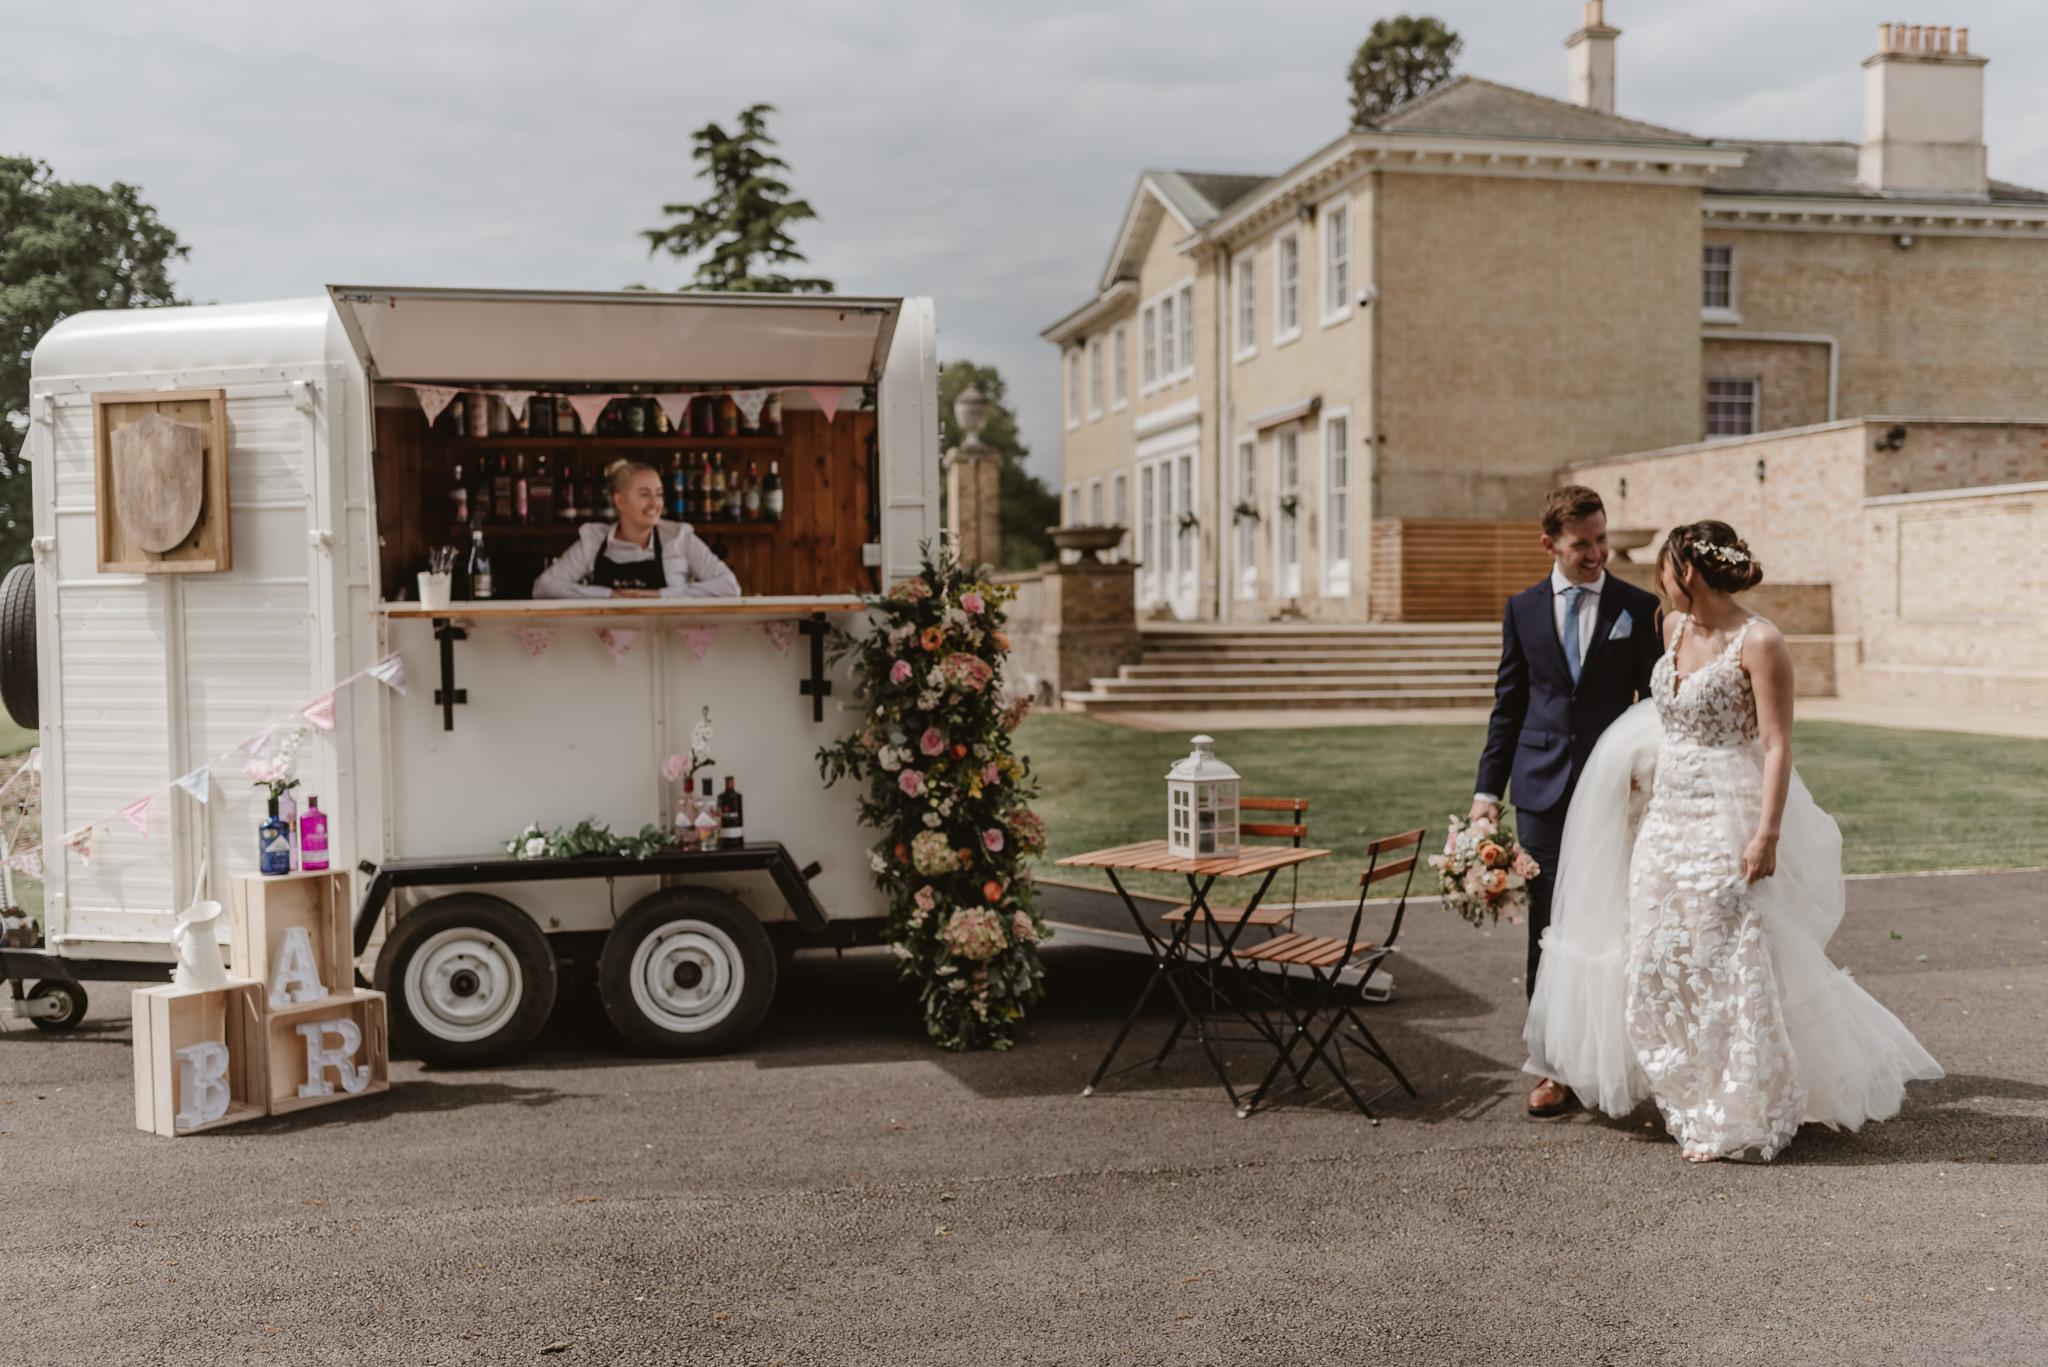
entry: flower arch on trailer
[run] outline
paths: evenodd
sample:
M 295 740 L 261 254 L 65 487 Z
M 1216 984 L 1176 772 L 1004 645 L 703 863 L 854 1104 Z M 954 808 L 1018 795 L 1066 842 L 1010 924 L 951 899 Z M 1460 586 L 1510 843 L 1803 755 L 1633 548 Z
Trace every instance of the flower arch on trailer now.
M 906 977 L 919 985 L 929 1037 L 948 1049 L 1009 1048 L 1027 1005 L 1043 994 L 1043 970 L 1037 947 L 1047 932 L 1032 906 L 1034 893 L 1022 860 L 1045 849 L 1044 823 L 1026 804 L 1036 794 L 1027 763 L 1013 753 L 1011 736 L 1028 709 L 1028 699 L 1005 705 L 996 681 L 1009 644 L 1003 608 L 1016 591 L 967 573 L 948 550 L 926 545 L 921 573 L 869 602 L 870 633 L 835 638 L 835 660 L 850 654 L 867 721 L 856 734 L 818 752 L 825 781 L 866 781 L 861 820 L 881 835 L 870 856 L 876 882 L 889 898 L 888 934 Z

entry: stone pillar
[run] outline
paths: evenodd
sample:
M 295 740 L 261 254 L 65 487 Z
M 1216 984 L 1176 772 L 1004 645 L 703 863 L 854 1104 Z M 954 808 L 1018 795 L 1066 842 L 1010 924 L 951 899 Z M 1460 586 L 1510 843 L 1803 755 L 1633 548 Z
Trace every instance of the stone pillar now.
M 980 433 L 987 420 L 988 401 L 971 385 L 956 398 L 954 414 L 964 433 L 962 443 L 945 455 L 948 513 L 947 531 L 961 564 L 967 567 L 1002 564 L 999 521 L 1000 453 L 982 441 Z

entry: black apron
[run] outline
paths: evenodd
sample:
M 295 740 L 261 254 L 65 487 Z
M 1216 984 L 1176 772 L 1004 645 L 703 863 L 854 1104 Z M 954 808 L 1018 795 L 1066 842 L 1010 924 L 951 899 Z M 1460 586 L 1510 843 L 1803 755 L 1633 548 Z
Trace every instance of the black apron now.
M 658 528 L 650 534 L 654 557 L 645 561 L 622 563 L 612 560 L 604 549 L 600 551 L 588 579 L 589 583 L 611 589 L 638 589 L 658 591 L 666 587 L 660 534 Z M 605 545 L 607 551 L 611 540 L 608 530 Z

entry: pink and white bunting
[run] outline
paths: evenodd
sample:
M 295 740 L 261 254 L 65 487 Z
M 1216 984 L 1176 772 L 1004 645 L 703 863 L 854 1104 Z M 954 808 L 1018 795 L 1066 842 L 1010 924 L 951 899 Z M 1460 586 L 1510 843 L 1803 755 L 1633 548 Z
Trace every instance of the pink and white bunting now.
M 729 395 L 743 415 L 746 426 L 750 429 L 756 428 L 770 391 L 765 389 L 728 390 Z
M 435 422 L 440 414 L 461 391 L 457 388 L 426 385 L 413 385 L 429 426 Z
M 126 819 L 138 834 L 146 838 L 149 833 L 151 808 L 156 795 L 152 793 L 120 809 L 119 814 Z
M 678 634 L 682 637 L 695 659 L 701 662 L 707 653 L 717 629 L 714 625 L 675 628 Z
M 514 629 L 518 638 L 531 659 L 537 659 L 547 651 L 553 634 L 553 628 L 538 626 L 521 626 Z
M 334 692 L 330 691 L 302 708 L 300 714 L 315 726 L 324 731 L 333 731 L 336 725 L 334 716 L 335 698 Z
M 365 672 L 401 695 L 406 694 L 406 678 L 403 656 L 395 653 L 370 665 Z
M 769 621 L 762 624 L 763 630 L 779 653 L 786 656 L 797 626 L 796 621 Z
M 505 405 L 513 421 L 517 422 L 525 416 L 528 401 L 538 392 L 531 390 L 499 390 L 495 393 Z
M 653 396 L 668 418 L 673 429 L 680 431 L 684 424 L 688 409 L 693 396 L 688 393 L 659 393 Z
M 825 414 L 828 423 L 834 421 L 845 392 L 841 386 L 807 386 L 807 391 Z
M 616 663 L 624 660 L 637 639 L 639 632 L 634 629 L 608 628 L 598 628 L 596 634 Z
M 585 433 L 595 432 L 598 420 L 612 399 L 625 396 L 613 394 L 597 394 L 593 395 L 572 395 L 566 396 L 577 414 Z

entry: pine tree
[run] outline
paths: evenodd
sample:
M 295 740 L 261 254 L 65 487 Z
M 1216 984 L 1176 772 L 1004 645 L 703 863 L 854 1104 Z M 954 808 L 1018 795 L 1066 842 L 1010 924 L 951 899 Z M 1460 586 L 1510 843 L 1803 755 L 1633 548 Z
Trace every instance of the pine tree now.
M 87 310 L 152 307 L 182 303 L 170 282 L 168 264 L 190 250 L 141 198 L 139 188 L 118 181 L 107 187 L 56 180 L 49 165 L 28 157 L 0 157 L 0 340 L 0 414 L 9 429 L 0 439 L 0 571 L 28 559 L 32 527 L 31 478 L 20 451 L 27 430 L 31 355 L 42 337 L 63 318 Z
M 789 184 L 775 176 L 790 169 L 786 162 L 769 150 L 778 144 L 767 132 L 767 115 L 777 112 L 770 104 L 756 104 L 740 112 L 735 132 L 711 122 L 693 133 L 693 158 L 699 165 L 698 178 L 710 180 L 712 191 L 700 204 L 664 204 L 662 214 L 681 221 L 640 233 L 650 244 L 650 255 L 663 249 L 678 260 L 704 253 L 696 268 L 693 288 L 717 291 L 789 293 L 832 292 L 830 280 L 756 272 L 757 261 L 763 269 L 806 261 L 790 231 L 792 225 L 818 217 L 806 200 L 792 198 Z
M 1454 60 L 1462 48 L 1462 38 L 1437 18 L 1402 15 L 1377 21 L 1355 56 L 1347 73 L 1352 89 L 1352 128 L 1367 128 L 1398 106 L 1423 95 L 1450 78 Z

